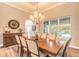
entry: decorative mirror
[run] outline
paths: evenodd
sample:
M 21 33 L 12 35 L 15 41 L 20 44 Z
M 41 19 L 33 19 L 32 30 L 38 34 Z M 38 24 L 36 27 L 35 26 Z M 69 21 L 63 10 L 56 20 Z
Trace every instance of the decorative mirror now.
M 19 26 L 20 25 L 18 21 L 16 20 L 11 20 L 8 22 L 8 26 L 12 29 L 17 29 Z

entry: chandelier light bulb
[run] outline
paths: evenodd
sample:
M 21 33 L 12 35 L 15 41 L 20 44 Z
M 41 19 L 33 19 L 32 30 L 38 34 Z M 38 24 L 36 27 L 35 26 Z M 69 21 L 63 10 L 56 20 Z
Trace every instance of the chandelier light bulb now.
M 41 13 L 37 11 L 35 11 L 31 16 L 30 14 L 30 19 L 36 22 L 38 22 L 43 21 L 44 17 L 45 16 Z
M 39 17 L 43 16 L 42 15 L 42 13 L 39 13 Z
M 30 19 L 33 20 L 34 20 L 34 19 L 33 15 L 30 15 Z

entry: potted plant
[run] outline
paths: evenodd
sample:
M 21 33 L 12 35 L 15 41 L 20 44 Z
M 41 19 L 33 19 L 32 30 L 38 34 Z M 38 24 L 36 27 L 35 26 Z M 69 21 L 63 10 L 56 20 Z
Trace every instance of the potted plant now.
M 19 33 L 22 33 L 24 31 L 20 28 L 18 29 Z

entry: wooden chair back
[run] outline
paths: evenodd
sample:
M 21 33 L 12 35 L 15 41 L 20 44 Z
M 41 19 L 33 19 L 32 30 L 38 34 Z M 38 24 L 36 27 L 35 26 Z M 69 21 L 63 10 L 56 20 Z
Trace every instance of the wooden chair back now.
M 27 40 L 28 50 L 29 48 L 29 53 L 31 57 L 35 57 L 40 56 L 39 53 L 37 42 L 37 40 L 35 40 L 27 39 L 26 42 Z
M 69 38 L 65 44 L 65 48 L 64 46 L 62 57 L 66 56 L 65 55 L 65 51 L 66 53 L 67 47 L 68 47 L 71 40 L 71 37 L 70 40 Z
M 21 43 L 20 39 L 18 35 L 15 35 L 15 36 L 17 43 L 17 44 L 21 44 Z
M 23 47 L 27 47 L 26 39 L 24 37 L 20 36 L 21 44 Z

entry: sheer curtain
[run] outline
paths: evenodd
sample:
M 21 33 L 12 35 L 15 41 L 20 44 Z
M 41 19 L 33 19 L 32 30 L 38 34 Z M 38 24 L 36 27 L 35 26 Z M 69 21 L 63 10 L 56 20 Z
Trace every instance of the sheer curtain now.
M 34 24 L 31 20 L 26 20 L 25 23 L 25 33 L 27 33 L 29 40 L 33 34 L 34 36 L 34 30 L 33 32 L 32 28 Z

